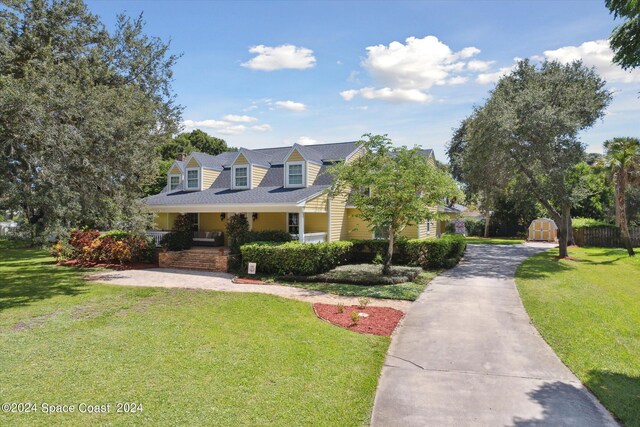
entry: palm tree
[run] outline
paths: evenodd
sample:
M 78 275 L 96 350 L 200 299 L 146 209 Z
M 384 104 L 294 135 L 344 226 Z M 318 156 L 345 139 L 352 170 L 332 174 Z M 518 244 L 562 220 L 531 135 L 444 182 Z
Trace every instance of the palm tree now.
M 615 182 L 616 219 L 616 223 L 620 229 L 624 244 L 630 256 L 635 255 L 630 238 L 626 213 L 626 199 L 625 194 L 627 186 L 634 183 L 640 183 L 640 140 L 636 138 L 615 138 L 604 143 L 606 155 L 605 162 Z

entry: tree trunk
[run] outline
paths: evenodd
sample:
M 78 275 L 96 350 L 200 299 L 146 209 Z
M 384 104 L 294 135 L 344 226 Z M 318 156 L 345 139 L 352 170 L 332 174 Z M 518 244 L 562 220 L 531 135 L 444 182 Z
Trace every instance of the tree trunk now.
M 490 210 L 487 209 L 485 212 L 485 220 L 484 237 L 487 238 L 489 237 L 489 233 L 490 225 L 491 214 Z
M 567 242 L 568 246 L 574 246 L 576 245 L 573 231 L 572 226 L 572 220 L 571 215 L 569 215 L 568 222 L 568 230 L 567 228 L 568 235 Z
M 391 271 L 392 260 L 394 245 L 395 231 L 392 226 L 389 229 L 389 243 L 387 253 L 385 258 L 383 267 L 382 272 L 383 275 L 389 275 Z
M 560 224 L 558 224 L 559 255 L 560 258 L 564 258 L 568 257 L 568 244 L 569 231 L 568 231 L 570 215 L 570 205 L 563 205 L 561 212 L 561 216 L 559 219 Z
M 626 214 L 626 198 L 625 194 L 626 190 L 626 171 L 619 171 L 616 178 L 616 186 L 615 190 L 616 196 L 616 204 L 617 222 L 620 229 L 622 241 L 627 251 L 629 256 L 634 256 L 635 254 L 629 234 L 628 224 Z

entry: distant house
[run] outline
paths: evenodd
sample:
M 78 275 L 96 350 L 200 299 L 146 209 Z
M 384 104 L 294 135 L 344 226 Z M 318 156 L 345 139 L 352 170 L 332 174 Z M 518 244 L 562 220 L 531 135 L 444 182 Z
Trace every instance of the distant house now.
M 292 146 L 249 150 L 243 148 L 236 152 L 226 152 L 216 156 L 195 152 L 185 158 L 178 158 L 169 169 L 166 188 L 159 194 L 147 197 L 143 201 L 155 215 L 155 234 L 159 236 L 172 228 L 175 218 L 180 214 L 190 214 L 196 227 L 199 232 L 225 231 L 227 220 L 233 215 L 245 215 L 252 230 L 286 230 L 302 242 L 318 242 L 357 239 L 369 239 L 383 236 L 356 216 L 357 210 L 349 204 L 347 195 L 331 197 L 324 191 L 330 187 L 331 178 L 326 172 L 327 167 L 336 162 L 350 162 L 362 155 L 364 149 L 353 142 L 305 146 L 296 144 Z M 435 220 L 409 226 L 400 234 L 409 238 L 435 237 L 438 233 Z M 433 150 L 422 150 L 422 154 L 434 159 Z

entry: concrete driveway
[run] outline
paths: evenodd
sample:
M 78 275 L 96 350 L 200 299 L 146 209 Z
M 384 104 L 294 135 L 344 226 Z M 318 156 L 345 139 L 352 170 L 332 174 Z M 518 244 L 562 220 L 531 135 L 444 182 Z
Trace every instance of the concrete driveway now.
M 533 327 L 519 297 L 513 278 L 517 266 L 526 258 L 549 247 L 545 245 L 469 245 L 463 263 L 434 279 L 409 311 L 403 323 L 393 337 L 377 390 L 372 419 L 372 426 L 610 426 L 617 425 L 611 416 L 560 360 Z

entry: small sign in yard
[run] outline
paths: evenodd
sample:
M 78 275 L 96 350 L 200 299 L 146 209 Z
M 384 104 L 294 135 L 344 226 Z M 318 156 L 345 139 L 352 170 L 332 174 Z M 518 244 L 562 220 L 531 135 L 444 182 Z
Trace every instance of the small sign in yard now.
M 467 233 L 465 223 L 465 221 L 461 220 L 456 220 L 455 225 L 455 233 L 457 234 L 461 234 L 466 235 Z
M 254 275 L 255 273 L 256 275 L 256 263 L 248 263 L 248 274 Z

